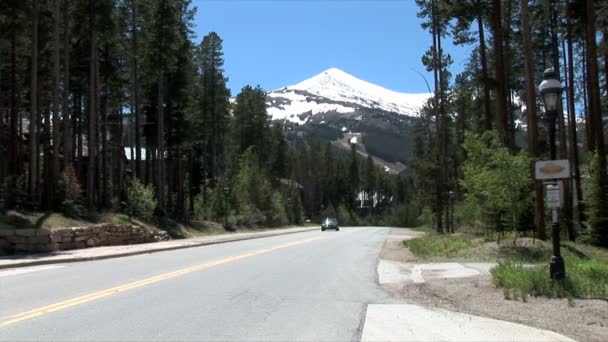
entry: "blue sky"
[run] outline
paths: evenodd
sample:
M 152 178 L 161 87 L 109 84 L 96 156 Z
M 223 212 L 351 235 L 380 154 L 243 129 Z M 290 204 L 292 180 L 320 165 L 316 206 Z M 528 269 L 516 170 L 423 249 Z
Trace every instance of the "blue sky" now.
M 195 20 L 198 43 L 209 32 L 216 31 L 224 40 L 225 71 L 229 79 L 229 85 L 234 96 L 245 84 L 260 85 L 268 91 L 299 82 L 331 67 L 336 67 L 364 80 L 401 92 L 428 92 L 423 79 L 411 69 L 425 73 L 432 88 L 432 74 L 426 73 L 421 62 L 421 56 L 432 43 L 430 34 L 420 28 L 421 19 L 416 16 L 418 9 L 414 0 L 243 0 L 193 0 L 198 9 Z M 455 74 L 463 68 L 472 46 L 456 47 L 446 41 L 445 50 L 451 53 L 454 60 L 451 70 Z

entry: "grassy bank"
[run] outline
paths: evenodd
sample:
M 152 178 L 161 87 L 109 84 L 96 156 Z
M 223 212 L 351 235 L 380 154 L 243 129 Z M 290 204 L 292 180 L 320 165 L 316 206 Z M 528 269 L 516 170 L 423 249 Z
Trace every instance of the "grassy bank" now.
M 550 242 L 543 241 L 526 238 L 518 238 L 514 244 L 512 240 L 503 240 L 500 245 L 493 241 L 488 241 L 471 234 L 440 235 L 432 233 L 404 242 L 413 254 L 421 258 L 436 261 L 485 261 L 498 262 L 498 266 L 491 271 L 492 278 L 496 285 L 504 289 L 505 298 L 526 300 L 531 296 L 543 296 L 553 298 L 601 298 L 608 299 L 608 250 L 579 243 L 566 242 L 562 248 L 562 254 L 566 262 L 567 277 L 564 281 L 554 282 L 549 278 L 548 262 L 552 254 L 552 247 Z
M 423 258 L 436 257 L 451 257 L 460 255 L 465 251 L 469 250 L 474 247 L 474 244 L 470 238 L 463 236 L 454 236 L 430 234 L 422 237 L 403 242 L 415 255 Z
M 548 265 L 524 265 L 512 262 L 501 263 L 490 272 L 495 283 L 504 289 L 506 299 L 520 299 L 527 302 L 528 296 L 544 296 L 552 298 L 608 298 L 608 264 L 598 260 L 580 258 L 572 256 L 565 256 L 567 277 L 562 281 L 554 281 L 550 279 Z

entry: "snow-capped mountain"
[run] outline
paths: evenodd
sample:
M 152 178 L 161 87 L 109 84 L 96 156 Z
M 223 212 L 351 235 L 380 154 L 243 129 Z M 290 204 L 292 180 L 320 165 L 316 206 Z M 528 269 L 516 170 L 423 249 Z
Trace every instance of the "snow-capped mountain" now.
M 267 99 L 268 111 L 273 120 L 283 120 L 302 124 L 308 122 L 314 116 L 327 113 L 351 115 L 362 109 L 379 111 L 417 117 L 419 110 L 430 95 L 428 93 L 412 94 L 396 92 L 359 79 L 337 68 L 330 68 L 313 77 L 291 86 L 269 92 Z

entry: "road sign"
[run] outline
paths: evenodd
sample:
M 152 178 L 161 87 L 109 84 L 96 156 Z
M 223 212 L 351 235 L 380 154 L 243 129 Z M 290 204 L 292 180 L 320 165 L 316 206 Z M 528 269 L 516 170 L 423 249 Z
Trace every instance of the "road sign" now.
M 547 184 L 546 187 L 546 191 L 547 207 L 550 208 L 560 208 L 562 203 L 561 202 L 561 188 L 559 183 L 554 183 L 552 184 Z
M 535 165 L 535 177 L 537 180 L 554 179 L 561 179 L 570 177 L 570 168 L 568 160 L 552 160 L 548 161 L 537 161 Z

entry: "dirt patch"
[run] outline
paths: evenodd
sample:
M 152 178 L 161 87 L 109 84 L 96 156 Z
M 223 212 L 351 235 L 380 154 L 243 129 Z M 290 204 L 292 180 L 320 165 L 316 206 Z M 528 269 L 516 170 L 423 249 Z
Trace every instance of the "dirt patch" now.
M 572 308 L 566 299 L 529 298 L 528 302 L 505 300 L 502 289 L 496 287 L 488 275 L 468 278 L 438 280 L 430 280 L 422 284 L 388 284 L 382 286 L 392 295 L 409 303 L 432 307 L 436 307 L 464 313 L 519 323 L 543 329 L 551 330 L 581 341 L 605 341 L 608 334 L 608 302 L 601 300 L 575 300 Z M 403 245 L 394 241 L 399 238 L 391 233 L 388 237 L 380 256 L 389 256 L 390 260 L 411 262 L 417 260 Z

